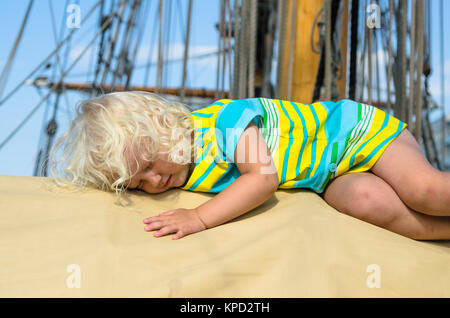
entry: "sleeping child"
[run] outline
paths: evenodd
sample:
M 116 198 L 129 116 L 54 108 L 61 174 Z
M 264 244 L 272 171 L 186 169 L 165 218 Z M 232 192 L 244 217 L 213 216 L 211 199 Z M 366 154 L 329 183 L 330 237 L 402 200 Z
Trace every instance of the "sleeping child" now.
M 114 192 L 120 197 L 128 191 L 139 190 L 152 194 L 175 188 L 191 191 L 217 193 L 212 199 L 193 209 L 178 208 L 143 219 L 145 231 L 154 231 L 154 237 L 169 235 L 176 239 L 223 224 L 255 208 L 267 200 L 279 189 L 305 188 L 314 191 L 338 211 L 410 238 L 420 240 L 450 239 L 450 173 L 437 170 L 425 158 L 418 143 L 402 121 L 375 107 L 349 100 L 317 102 L 310 105 L 276 99 L 256 98 L 238 100 L 222 99 L 205 108 L 191 111 L 183 105 L 150 93 L 132 91 L 111 93 L 84 101 L 77 106 L 77 115 L 69 130 L 58 139 L 50 152 L 50 174 L 58 185 L 72 184 L 81 187 L 91 187 Z

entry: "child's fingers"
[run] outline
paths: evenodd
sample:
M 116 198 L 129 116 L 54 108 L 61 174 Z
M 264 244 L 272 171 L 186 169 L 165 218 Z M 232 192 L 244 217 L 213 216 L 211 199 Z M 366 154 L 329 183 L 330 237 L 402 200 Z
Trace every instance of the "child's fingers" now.
M 154 236 L 157 237 L 164 236 L 168 234 L 172 233 L 176 231 L 176 229 L 171 226 L 167 226 L 163 227 L 158 231 L 154 233 Z
M 143 223 L 147 223 L 147 224 L 152 222 L 159 221 L 161 219 L 160 216 L 166 216 L 171 214 L 172 213 L 168 214 L 165 214 L 166 212 L 164 212 L 160 214 L 159 215 L 146 218 L 143 221 Z M 167 212 L 171 212 L 172 211 L 167 211 Z
M 180 230 L 178 230 L 172 237 L 173 240 L 179 239 L 185 236 L 183 232 Z
M 163 227 L 163 226 L 162 222 L 153 222 L 144 227 L 144 230 L 149 231 L 157 230 Z

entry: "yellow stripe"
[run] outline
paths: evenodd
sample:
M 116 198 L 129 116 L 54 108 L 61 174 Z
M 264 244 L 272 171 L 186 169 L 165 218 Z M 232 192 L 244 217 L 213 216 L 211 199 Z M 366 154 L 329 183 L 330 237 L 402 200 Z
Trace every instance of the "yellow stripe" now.
M 320 159 L 324 151 L 327 144 L 327 140 L 325 130 L 325 123 L 327 116 L 326 110 L 323 105 L 319 102 L 312 104 L 318 118 L 319 124 L 319 129 L 317 133 L 317 137 L 315 154 L 316 156 L 315 160 L 314 167 L 310 175 L 311 177 L 315 174 L 320 163 Z

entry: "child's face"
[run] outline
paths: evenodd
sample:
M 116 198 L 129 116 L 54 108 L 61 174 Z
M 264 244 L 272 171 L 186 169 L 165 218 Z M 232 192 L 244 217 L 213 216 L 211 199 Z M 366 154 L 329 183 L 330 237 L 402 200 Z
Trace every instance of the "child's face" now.
M 172 188 L 178 187 L 184 184 L 188 175 L 190 164 L 182 165 L 170 162 L 167 159 L 167 154 L 159 155 L 158 159 L 152 162 L 139 161 L 139 170 L 135 176 L 131 180 L 127 189 L 140 189 L 148 193 L 160 193 Z M 136 165 L 134 162 L 134 167 L 132 169 L 136 170 Z

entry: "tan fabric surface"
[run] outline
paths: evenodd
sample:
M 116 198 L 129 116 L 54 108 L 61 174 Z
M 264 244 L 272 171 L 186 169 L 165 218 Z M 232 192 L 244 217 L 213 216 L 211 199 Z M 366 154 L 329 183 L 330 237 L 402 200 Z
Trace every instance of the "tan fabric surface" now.
M 278 191 L 273 198 L 257 209 L 227 224 L 174 241 L 170 237 L 156 238 L 143 230 L 142 218 L 176 207 L 194 207 L 208 199 L 209 195 L 175 190 L 161 195 L 133 194 L 132 199 L 138 212 L 129 211 L 115 204 L 114 194 L 92 190 L 81 193 L 48 190 L 44 184 L 45 178 L 6 176 L 0 176 L 0 297 L 450 297 L 450 243 L 422 242 L 409 239 L 341 214 L 329 206 L 315 193 L 304 190 Z M 67 288 L 66 280 L 71 274 L 66 270 L 69 264 L 77 264 L 81 272 L 81 288 Z M 366 281 L 371 274 L 366 271 L 370 264 L 378 264 L 380 271 L 380 288 L 368 288 Z

